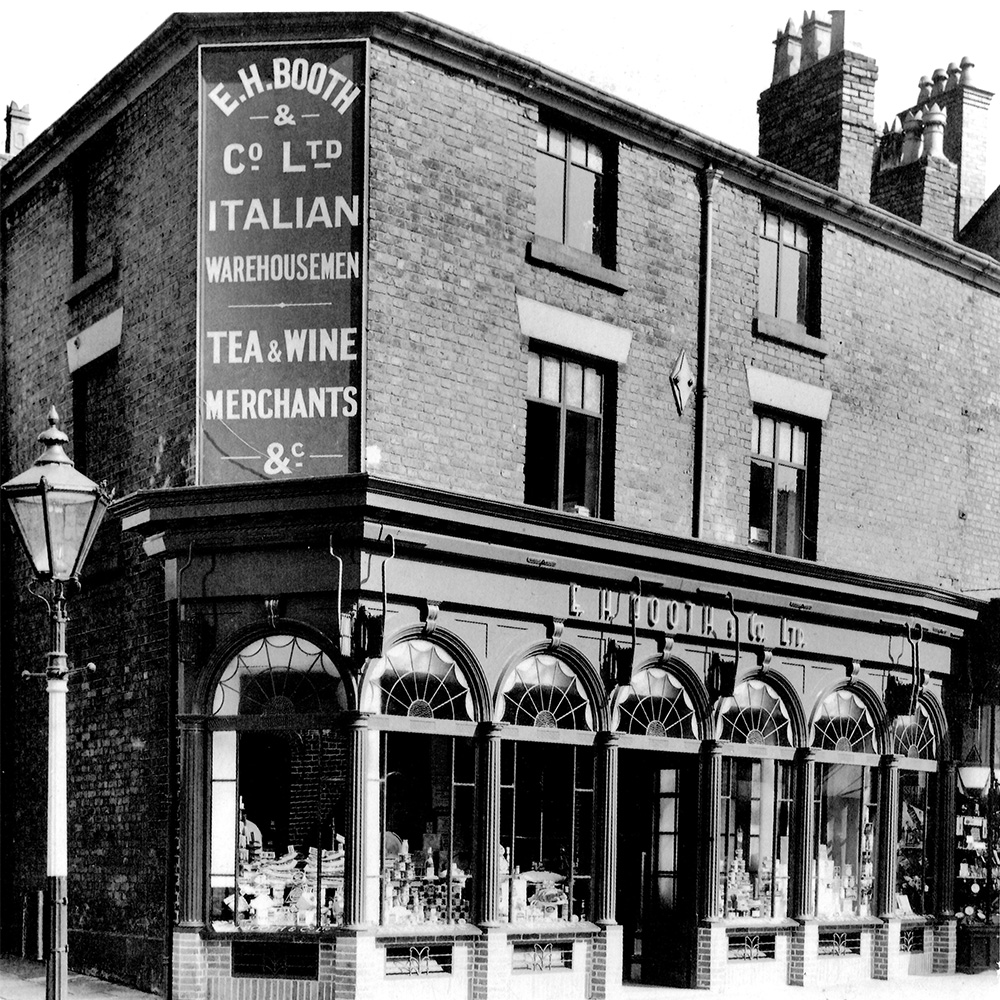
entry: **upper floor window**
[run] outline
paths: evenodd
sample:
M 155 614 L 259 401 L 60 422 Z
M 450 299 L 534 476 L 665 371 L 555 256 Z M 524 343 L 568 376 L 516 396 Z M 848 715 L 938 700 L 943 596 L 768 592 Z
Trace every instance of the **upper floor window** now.
M 610 194 L 607 183 L 609 164 L 605 149 L 596 142 L 551 125 L 539 124 L 537 135 L 536 235 L 601 258 L 609 266 L 610 227 L 607 219 Z
M 808 229 L 802 222 L 787 217 L 765 208 L 761 213 L 758 227 L 759 245 L 759 290 L 758 311 L 761 316 L 772 317 L 802 326 L 810 325 L 810 242 Z
M 815 558 L 815 533 L 818 457 L 818 432 L 806 422 L 764 412 L 754 412 L 750 489 L 749 544 L 767 551 L 804 558 Z
M 599 515 L 606 504 L 607 476 L 603 471 L 606 450 L 605 439 L 611 422 L 609 411 L 609 376 L 594 363 L 532 350 L 529 354 L 529 378 L 526 427 L 525 478 L 525 502 L 533 505 L 593 516 Z

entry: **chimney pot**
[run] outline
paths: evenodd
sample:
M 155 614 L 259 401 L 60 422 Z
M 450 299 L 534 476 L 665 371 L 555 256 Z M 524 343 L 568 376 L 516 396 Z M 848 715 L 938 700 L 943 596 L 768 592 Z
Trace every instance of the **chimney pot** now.
M 917 103 L 921 103 L 930 98 L 932 85 L 930 78 L 925 75 L 920 78 L 918 86 L 919 90 Z
M 901 162 L 905 164 L 914 162 L 920 158 L 921 154 L 923 125 L 922 115 L 919 111 L 915 113 L 909 112 L 905 115 L 902 126 L 904 135 Z
M 962 72 L 956 63 L 953 62 L 949 64 L 947 71 L 948 77 L 946 86 L 946 90 L 952 90 L 961 85 L 960 76 Z
M 923 113 L 924 135 L 924 153 L 928 158 L 939 159 L 944 159 L 943 146 L 946 112 L 935 103 Z
M 802 44 L 801 69 L 805 69 L 827 57 L 830 53 L 831 27 L 830 23 L 819 20 L 813 11 L 811 16 L 805 12 L 802 28 Z
M 975 85 L 974 79 L 973 69 L 975 65 L 967 56 L 963 56 L 960 64 L 961 72 L 961 85 L 965 86 L 970 85 Z
M 943 68 L 936 68 L 933 73 L 933 86 L 931 92 L 932 97 L 944 92 L 948 76 Z

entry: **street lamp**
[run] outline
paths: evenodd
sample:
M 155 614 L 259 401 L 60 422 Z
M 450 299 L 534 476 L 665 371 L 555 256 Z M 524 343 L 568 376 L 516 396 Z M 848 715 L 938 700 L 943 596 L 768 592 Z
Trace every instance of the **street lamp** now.
M 68 668 L 66 652 L 66 599 L 79 588 L 79 575 L 111 497 L 104 489 L 76 470 L 64 449 L 69 437 L 58 428 L 59 416 L 53 406 L 48 415 L 49 426 L 37 437 L 44 450 L 32 467 L 0 486 L 14 518 L 17 532 L 41 585 L 48 589 L 48 594 L 30 591 L 44 600 L 49 610 L 51 643 L 45 668 L 48 702 L 47 885 L 49 900 L 49 944 L 46 979 L 46 1000 L 65 1000 L 67 993 L 68 955 L 66 732 L 66 703 Z

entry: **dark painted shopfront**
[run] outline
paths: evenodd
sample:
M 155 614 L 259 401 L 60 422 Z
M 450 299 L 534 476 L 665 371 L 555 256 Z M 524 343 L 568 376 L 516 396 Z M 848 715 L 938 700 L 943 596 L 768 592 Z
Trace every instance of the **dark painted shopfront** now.
M 338 995 L 400 988 L 525 995 L 543 981 L 556 996 L 603 995 L 619 981 L 714 987 L 729 982 L 818 983 L 931 972 L 954 947 L 953 896 L 955 775 L 943 704 L 978 611 L 954 595 L 587 521 L 569 527 L 558 516 L 356 477 L 273 487 L 212 487 L 136 494 L 120 506 L 124 529 L 143 533 L 147 556 L 162 559 L 175 628 L 181 766 L 178 924 L 174 944 L 174 981 L 202 968 L 209 980 L 306 975 Z

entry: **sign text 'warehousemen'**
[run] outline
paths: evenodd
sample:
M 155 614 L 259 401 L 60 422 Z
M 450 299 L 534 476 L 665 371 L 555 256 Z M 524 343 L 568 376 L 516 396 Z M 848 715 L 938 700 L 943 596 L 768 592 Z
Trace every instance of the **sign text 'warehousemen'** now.
M 204 46 L 201 50 L 200 242 L 199 279 L 199 483 L 208 484 L 337 475 L 359 470 L 363 313 L 367 64 L 365 43 L 312 42 L 246 47 Z

